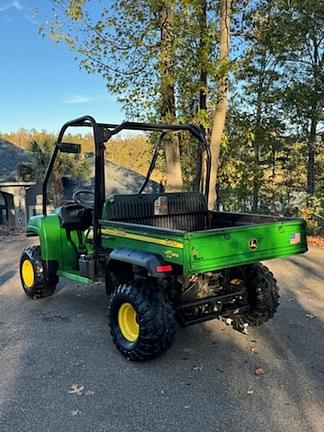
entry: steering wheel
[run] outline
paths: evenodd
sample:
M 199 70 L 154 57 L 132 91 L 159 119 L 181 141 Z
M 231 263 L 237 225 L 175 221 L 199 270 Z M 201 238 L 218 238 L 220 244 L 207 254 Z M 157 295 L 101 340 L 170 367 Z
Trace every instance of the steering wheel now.
M 94 192 L 93 191 L 85 190 L 78 190 L 74 192 L 72 197 L 74 201 L 85 208 L 92 209 L 94 208 Z M 91 195 L 93 198 L 91 199 L 86 199 L 82 198 L 82 195 Z

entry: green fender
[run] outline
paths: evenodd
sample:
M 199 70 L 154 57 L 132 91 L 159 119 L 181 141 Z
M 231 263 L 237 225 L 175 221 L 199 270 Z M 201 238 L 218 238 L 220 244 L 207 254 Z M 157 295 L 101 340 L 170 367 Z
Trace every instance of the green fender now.
M 50 214 L 46 216 L 41 215 L 33 216 L 29 219 L 27 229 L 27 236 L 38 236 L 41 249 L 41 257 L 43 261 L 57 261 L 59 270 L 64 270 L 73 268 L 76 266 L 77 258 L 76 252 L 71 244 L 67 241 L 66 230 L 61 227 L 59 218 L 57 214 Z M 72 233 L 72 238 L 74 238 L 75 233 Z

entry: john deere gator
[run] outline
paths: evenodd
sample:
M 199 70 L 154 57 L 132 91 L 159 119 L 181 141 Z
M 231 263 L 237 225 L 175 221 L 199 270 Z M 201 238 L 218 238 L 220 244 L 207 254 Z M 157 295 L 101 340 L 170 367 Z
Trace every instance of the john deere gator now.
M 248 325 L 257 326 L 272 318 L 278 307 L 278 287 L 274 276 L 260 261 L 302 253 L 307 250 L 305 221 L 297 218 L 211 211 L 207 206 L 211 159 L 209 147 L 202 129 L 194 125 L 177 125 L 124 122 L 119 125 L 98 123 L 90 115 L 65 123 L 60 132 L 43 183 L 43 214 L 30 217 L 26 235 L 38 237 L 39 245 L 26 247 L 20 259 L 20 273 L 23 290 L 30 299 L 39 299 L 52 296 L 61 277 L 83 284 L 104 282 L 108 296 L 108 315 L 110 331 L 115 346 L 128 359 L 141 361 L 153 358 L 166 351 L 173 343 L 177 324 L 182 327 L 218 318 L 225 321 L 239 331 L 246 332 Z M 105 150 L 111 138 L 126 130 L 153 132 L 157 139 L 147 176 L 136 194 L 107 196 L 105 181 Z M 48 185 L 55 161 L 61 152 L 80 153 L 81 145 L 64 142 L 64 135 L 69 127 L 92 127 L 95 150 L 95 175 L 94 188 L 78 190 L 73 194 L 73 200 L 65 202 L 53 211 L 48 212 Z M 196 180 L 191 192 L 176 192 L 144 193 L 166 136 L 166 134 L 189 133 L 192 140 L 196 140 L 197 156 Z

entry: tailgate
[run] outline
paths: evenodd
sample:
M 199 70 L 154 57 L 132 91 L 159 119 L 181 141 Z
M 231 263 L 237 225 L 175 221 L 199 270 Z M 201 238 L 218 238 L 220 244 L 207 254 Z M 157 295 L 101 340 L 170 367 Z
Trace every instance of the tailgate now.
M 187 251 L 188 256 L 187 265 L 184 270 L 186 274 L 198 273 L 252 263 L 263 260 L 292 255 L 307 251 L 306 232 L 306 225 L 305 221 L 301 219 L 286 221 L 255 225 L 217 229 L 195 232 L 186 233 L 187 243 Z

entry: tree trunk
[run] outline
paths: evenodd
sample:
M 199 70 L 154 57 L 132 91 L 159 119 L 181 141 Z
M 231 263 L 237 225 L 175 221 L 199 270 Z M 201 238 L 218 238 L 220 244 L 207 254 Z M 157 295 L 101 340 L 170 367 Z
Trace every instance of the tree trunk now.
M 307 193 L 313 195 L 314 193 L 315 181 L 315 162 L 316 140 L 316 136 L 317 122 L 315 118 L 312 118 L 311 121 L 310 131 L 309 135 L 308 144 L 308 148 L 307 171 Z
M 310 122 L 310 129 L 307 146 L 308 145 L 307 173 L 307 186 L 306 190 L 309 194 L 313 195 L 315 186 L 315 164 L 316 142 L 316 136 L 318 119 L 319 115 L 318 108 L 318 103 L 317 99 L 313 99 Z M 320 80 L 318 75 L 318 71 L 321 70 L 320 64 L 319 51 L 319 44 L 317 40 L 313 37 L 313 63 L 312 67 L 313 71 L 314 89 L 314 94 L 320 94 Z
M 260 172 L 260 152 L 262 125 L 262 114 L 264 91 L 264 84 L 266 64 L 267 59 L 266 52 L 267 51 L 263 51 L 262 56 L 260 62 L 260 68 L 258 80 L 257 98 L 256 105 L 256 115 L 254 133 L 253 147 L 254 151 L 254 163 L 253 192 L 253 202 L 252 207 L 253 211 L 257 212 L 259 205 L 259 196 L 261 183 Z
M 207 0 L 200 0 L 197 4 L 197 11 L 199 27 L 199 46 L 197 59 L 198 61 L 197 67 L 200 67 L 199 88 L 199 117 L 200 125 L 204 131 L 208 134 L 208 129 L 206 132 L 206 121 L 208 117 L 207 110 L 207 101 L 208 79 L 207 67 L 209 59 L 208 45 L 207 12 Z M 206 162 L 205 155 L 201 155 L 200 165 L 202 171 L 198 172 L 198 163 L 195 177 L 195 187 L 200 190 L 201 186 L 205 185 L 206 173 Z
M 199 110 L 207 112 L 207 90 L 208 86 L 207 81 L 207 65 L 208 59 L 207 22 L 207 7 L 206 0 L 200 0 L 199 9 L 199 16 L 200 38 L 199 48 L 200 74 L 200 80 L 199 103 Z
M 161 102 L 161 121 L 167 123 L 176 123 L 175 93 L 174 86 L 175 81 L 173 57 L 174 41 L 174 1 L 170 0 L 166 0 L 161 2 L 160 14 L 159 18 L 161 47 L 160 62 L 160 80 Z M 182 190 L 183 185 L 180 158 L 179 140 L 177 134 L 169 134 L 165 139 L 166 168 L 167 182 L 166 186 L 168 191 L 177 191 Z
M 228 101 L 227 97 L 228 91 L 228 73 L 226 69 L 226 65 L 229 60 L 230 36 L 230 22 L 231 0 L 221 0 L 220 25 L 220 56 L 221 66 L 225 65 L 225 70 L 218 82 L 218 101 L 215 108 L 213 124 L 212 128 L 210 148 L 212 157 L 211 164 L 210 191 L 209 192 L 208 207 L 213 210 L 216 206 L 217 195 L 216 193 L 217 173 L 221 140 L 224 129 L 226 116 L 228 107 Z

